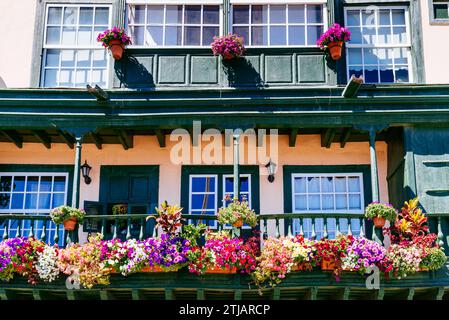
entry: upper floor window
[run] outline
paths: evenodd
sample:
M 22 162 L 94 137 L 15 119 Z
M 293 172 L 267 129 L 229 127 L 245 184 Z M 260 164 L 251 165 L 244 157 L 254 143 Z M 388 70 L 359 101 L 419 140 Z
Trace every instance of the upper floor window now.
M 345 8 L 345 15 L 346 26 L 351 32 L 351 41 L 347 43 L 346 47 L 347 53 L 347 72 L 349 78 L 353 74 L 356 76 L 363 76 L 366 83 L 388 83 L 411 82 L 411 57 L 410 55 L 411 47 L 408 16 L 408 9 L 403 7 L 384 7 L 372 10 L 365 8 Z
M 247 46 L 316 46 L 316 42 L 323 31 L 325 21 L 324 12 L 324 5 L 318 4 L 267 4 L 263 5 L 257 4 L 240 5 L 232 5 L 232 28 L 233 32 L 243 37 Z
M 434 21 L 441 21 L 441 20 L 445 21 L 449 21 L 449 1 L 434 0 L 433 2 L 432 0 L 432 10 L 431 8 L 432 13 L 432 17 Z
M 98 34 L 110 27 L 110 7 L 106 6 L 84 5 L 48 5 L 46 14 L 44 40 L 44 53 L 42 79 L 43 87 L 82 87 L 89 83 L 107 86 L 107 74 L 108 56 L 106 52 L 96 40 Z
M 220 34 L 220 5 L 130 5 L 128 8 L 128 24 L 129 32 L 133 40 L 133 45 L 138 46 L 152 47 L 161 46 L 208 46 L 213 42 L 213 37 Z

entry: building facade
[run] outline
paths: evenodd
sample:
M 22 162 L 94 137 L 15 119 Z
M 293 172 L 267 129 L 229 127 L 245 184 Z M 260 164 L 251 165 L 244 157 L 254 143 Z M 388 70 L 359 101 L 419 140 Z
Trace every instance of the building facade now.
M 131 214 L 146 214 L 164 200 L 182 205 L 185 214 L 216 214 L 224 196 L 238 189 L 259 215 L 277 215 L 262 225 L 268 233 L 304 232 L 308 236 L 335 235 L 340 232 L 372 234 L 371 224 L 363 219 L 364 207 L 372 201 L 390 202 L 399 208 L 405 200 L 418 196 L 442 245 L 447 246 L 449 190 L 449 149 L 446 142 L 449 135 L 449 65 L 445 58 L 449 49 L 443 40 L 449 36 L 448 2 L 432 0 L 401 1 L 327 0 L 98 0 L 86 2 L 78 0 L 24 0 L 19 2 L 0 3 L 0 27 L 7 36 L 4 42 L 12 44 L 0 52 L 0 185 L 4 194 L 0 214 L 46 215 L 51 208 L 64 204 L 83 208 L 91 215 L 112 215 L 112 205 L 126 203 Z M 335 21 L 350 29 L 351 35 L 340 60 L 334 61 L 316 46 L 317 38 Z M 210 45 L 214 36 L 230 33 L 243 35 L 248 50 L 245 57 L 233 63 L 212 55 Z M 97 34 L 113 26 L 125 27 L 133 42 L 118 62 L 96 42 Z M 3 234 L 45 233 L 50 242 L 60 232 L 59 243 L 65 245 L 65 235 L 50 224 L 44 228 L 42 222 L 9 219 L 0 230 Z M 412 287 L 425 288 L 423 295 L 444 297 L 448 279 L 444 273 L 439 282 L 430 285 L 423 279 L 413 280 Z M 77 236 L 81 242 L 96 226 L 81 226 Z M 85 162 L 91 167 L 89 184 L 82 177 L 81 165 Z M 364 84 L 352 91 L 351 76 L 363 77 Z M 268 179 L 268 162 L 275 163 L 274 181 Z M 304 218 L 282 219 L 286 214 L 302 214 Z M 131 228 L 134 236 L 142 225 L 138 223 Z M 89 92 L 85 85 L 101 87 Z

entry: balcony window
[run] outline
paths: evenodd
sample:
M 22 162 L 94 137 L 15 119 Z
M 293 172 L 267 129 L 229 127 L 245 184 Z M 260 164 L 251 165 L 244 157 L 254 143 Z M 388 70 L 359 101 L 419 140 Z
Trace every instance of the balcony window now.
M 316 46 L 316 42 L 323 31 L 325 22 L 324 11 L 324 5 L 316 4 L 265 4 L 267 5 L 255 4 L 241 5 L 234 4 L 232 7 L 232 28 L 233 32 L 243 37 L 247 46 Z
M 107 86 L 108 53 L 95 41 L 98 34 L 110 27 L 110 8 L 104 6 L 52 5 L 47 7 L 45 24 L 43 69 L 42 76 L 42 83 L 44 87 L 84 87 L 88 84 L 97 84 L 101 86 Z
M 320 213 L 324 214 L 335 213 L 364 213 L 364 207 L 363 182 L 363 177 L 361 173 L 339 174 L 292 174 L 292 189 L 293 209 L 294 213 Z M 335 237 L 336 223 L 335 219 L 328 218 L 327 230 L 330 237 Z M 311 218 L 303 220 L 303 229 L 305 236 L 310 237 L 312 232 Z M 317 238 L 322 238 L 323 222 L 323 218 L 317 218 L 315 222 L 317 233 Z M 359 221 L 352 220 L 351 227 L 355 234 L 360 230 L 360 225 Z M 294 232 L 299 233 L 299 222 L 296 218 L 293 225 Z M 347 230 L 347 222 L 344 218 L 341 222 L 341 230 Z
M 432 9 L 431 7 L 433 21 L 436 22 L 441 21 L 445 22 L 449 22 L 449 1 L 432 1 Z
M 48 215 L 50 210 L 61 205 L 65 205 L 67 201 L 68 185 L 68 173 L 8 173 L 4 172 L 0 174 L 0 213 L 4 214 L 8 213 L 34 215 Z M 9 237 L 15 237 L 20 224 L 21 236 L 28 236 L 31 228 L 31 223 L 34 223 L 34 234 L 40 237 L 42 233 L 43 225 L 43 220 L 35 221 L 26 220 L 21 221 L 15 220 L 9 220 Z M 52 241 L 56 231 L 56 225 L 52 222 L 47 222 L 47 229 L 46 240 Z M 0 225 L 0 234 L 4 233 L 4 226 Z M 61 227 L 59 238 L 63 241 L 62 231 Z
M 213 40 L 213 37 L 220 34 L 220 18 L 221 14 L 219 5 L 129 5 L 128 10 L 128 29 L 133 41 L 133 46 L 150 47 L 193 46 L 209 46 Z
M 345 13 L 346 26 L 351 32 L 351 41 L 346 44 L 347 60 L 347 73 L 349 78 L 352 75 L 364 77 L 366 83 L 407 83 L 412 81 L 411 77 L 410 66 L 411 61 L 410 52 L 411 48 L 408 15 L 408 8 L 398 7 L 371 9 L 364 8 L 346 8 Z

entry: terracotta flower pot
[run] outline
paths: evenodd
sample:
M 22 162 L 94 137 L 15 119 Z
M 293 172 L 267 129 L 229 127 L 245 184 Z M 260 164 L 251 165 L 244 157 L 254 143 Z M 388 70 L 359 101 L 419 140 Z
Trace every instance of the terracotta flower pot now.
M 77 223 L 77 218 L 69 218 L 63 222 L 64 228 L 64 229 L 68 231 L 72 231 L 76 229 L 75 228 Z
M 176 267 L 178 266 L 172 268 L 166 269 L 164 269 L 158 266 L 145 266 L 147 267 L 143 267 L 140 272 L 146 273 L 155 272 L 177 272 L 179 268 L 180 267 Z
M 385 217 L 377 217 L 373 218 L 373 221 L 376 228 L 383 228 L 385 224 L 386 220 Z
M 420 272 L 425 272 L 429 271 L 429 268 L 427 267 L 420 267 Z
M 224 60 L 228 61 L 233 60 L 237 57 L 233 54 L 229 53 L 226 53 L 222 55 L 223 59 Z
M 243 219 L 239 219 L 239 220 L 234 223 L 233 222 L 233 227 L 234 227 L 238 228 L 243 226 Z
M 123 44 L 120 40 L 111 40 L 109 43 L 109 48 L 111 51 L 112 55 L 115 60 L 119 60 L 121 59 L 125 48 Z
M 321 262 L 321 269 L 327 271 L 331 271 L 335 269 L 335 260 L 333 259 L 323 259 Z
M 208 267 L 206 270 L 206 274 L 236 274 L 237 272 L 237 271 L 236 267 L 221 269 L 223 268 L 213 267 Z
M 329 50 L 329 52 L 333 60 L 339 60 L 341 57 L 343 42 L 344 41 L 332 41 L 334 42 L 330 42 L 327 46 Z

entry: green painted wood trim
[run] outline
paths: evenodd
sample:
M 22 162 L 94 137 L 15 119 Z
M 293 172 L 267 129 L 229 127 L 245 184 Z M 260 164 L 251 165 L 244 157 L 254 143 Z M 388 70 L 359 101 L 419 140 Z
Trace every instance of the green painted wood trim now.
M 31 172 L 29 173 L 35 172 L 50 173 L 55 172 L 68 173 L 67 200 L 67 205 L 70 205 L 72 201 L 73 183 L 74 169 L 73 165 L 47 165 L 41 164 L 43 165 L 25 164 L 0 164 L 0 172 Z
M 80 165 L 81 167 L 81 157 L 82 147 L 81 142 L 82 138 L 81 137 L 77 137 L 75 138 L 76 142 L 75 152 L 74 167 L 74 175 L 72 191 L 73 192 L 72 197 L 72 207 L 78 208 L 79 206 L 79 197 L 81 178 Z
M 217 184 L 218 188 L 217 192 L 218 196 L 223 195 L 223 190 L 222 177 L 224 174 L 229 175 L 233 174 L 233 165 L 183 165 L 181 170 L 181 207 L 185 208 L 185 212 L 186 214 L 189 207 L 189 178 L 190 174 L 217 174 L 219 180 Z M 258 215 L 260 212 L 260 193 L 259 195 L 260 186 L 259 167 L 252 165 L 240 165 L 239 168 L 240 174 L 251 174 L 251 201 L 252 207 Z M 217 198 L 217 208 L 222 207 L 222 199 Z

